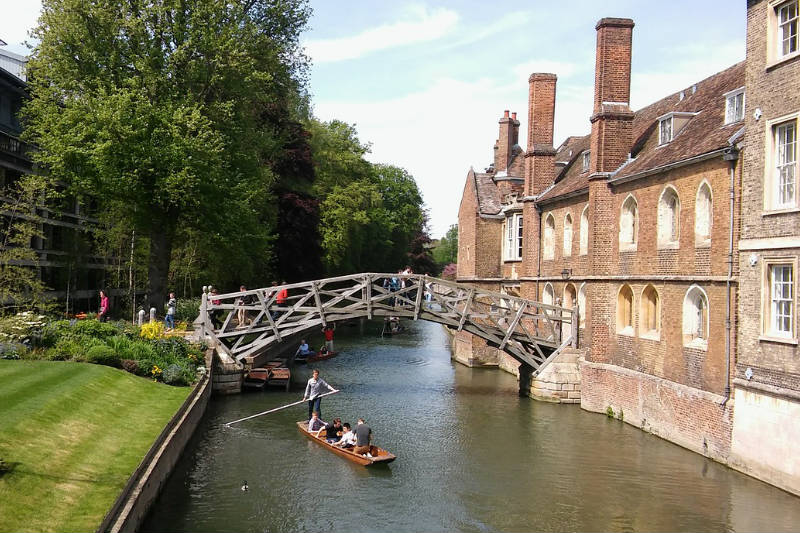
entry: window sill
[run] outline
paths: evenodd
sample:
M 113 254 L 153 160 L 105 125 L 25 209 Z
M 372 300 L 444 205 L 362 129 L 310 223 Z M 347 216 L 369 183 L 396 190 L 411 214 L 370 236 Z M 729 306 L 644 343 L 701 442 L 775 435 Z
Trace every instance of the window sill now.
M 656 331 L 653 331 L 649 332 L 640 334 L 640 338 L 646 340 L 656 341 L 660 341 L 660 333 Z
M 659 243 L 657 247 L 658 251 L 665 250 L 674 250 L 679 249 L 680 245 L 679 246 L 679 242 L 668 242 L 664 243 Z
M 545 261 L 553 261 L 554 259 L 554 257 L 552 256 L 548 257 L 543 257 L 542 260 Z
M 520 258 L 518 259 L 504 259 L 503 262 L 506 263 L 515 263 L 522 262 L 522 259 Z
M 571 258 L 572 256 L 571 252 L 570 254 L 562 254 L 562 258 Z
M 796 58 L 800 57 L 800 50 L 786 55 L 779 58 L 773 59 L 766 64 L 765 70 L 768 72 L 773 69 L 786 62 L 788 62 Z
M 637 246 L 636 244 L 632 244 L 622 245 L 621 243 L 619 250 L 620 253 L 625 252 L 636 252 L 637 250 Z
M 632 337 L 634 336 L 634 330 L 632 326 L 627 326 L 617 332 L 618 335 L 620 335 Z
M 757 338 L 760 342 L 764 342 L 777 343 L 797 346 L 798 342 L 797 338 L 777 337 L 766 335 L 761 335 Z
M 588 251 L 583 251 L 585 252 L 581 252 L 580 251 L 579 256 L 584 256 L 588 255 Z
M 790 208 L 786 208 L 762 211 L 761 217 L 784 214 L 791 213 L 795 213 L 800 212 L 800 207 L 794 207 Z
M 705 351 L 707 351 L 708 345 L 707 341 L 703 339 L 695 339 L 684 343 L 685 348 L 695 349 Z
M 701 239 L 696 239 L 695 244 L 695 248 L 710 248 L 711 246 L 711 241 L 712 240 L 703 238 Z

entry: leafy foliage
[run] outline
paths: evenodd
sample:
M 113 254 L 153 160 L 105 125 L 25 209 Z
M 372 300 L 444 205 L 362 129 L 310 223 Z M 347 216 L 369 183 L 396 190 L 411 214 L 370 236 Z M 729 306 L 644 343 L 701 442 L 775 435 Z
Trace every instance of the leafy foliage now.
M 446 265 L 452 263 L 456 263 L 458 254 L 458 224 L 451 225 L 444 237 L 440 240 L 438 244 L 433 250 L 433 258 L 440 270 Z

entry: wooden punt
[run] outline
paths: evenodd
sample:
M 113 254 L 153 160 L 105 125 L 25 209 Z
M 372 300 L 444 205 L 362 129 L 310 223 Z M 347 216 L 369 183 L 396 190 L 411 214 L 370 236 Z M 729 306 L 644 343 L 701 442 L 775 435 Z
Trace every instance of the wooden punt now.
M 243 381 L 243 386 L 248 388 L 263 389 L 269 378 L 271 373 L 269 368 L 255 368 L 249 370 Z
M 338 352 L 326 352 L 321 354 L 321 352 L 316 352 L 316 354 L 307 357 L 306 360 L 308 363 L 332 358 L 338 355 Z
M 297 421 L 298 429 L 308 437 L 334 453 L 363 466 L 368 466 L 378 464 L 385 464 L 391 462 L 396 459 L 395 455 L 383 449 L 373 445 L 370 450 L 372 458 L 367 457 L 353 453 L 350 449 L 343 449 L 328 443 L 325 439 L 325 430 L 320 431 L 320 438 L 313 433 L 308 431 L 308 421 Z
M 277 386 L 284 387 L 287 392 L 289 391 L 291 380 L 291 373 L 289 369 L 284 367 L 279 367 L 270 369 L 270 375 L 267 381 L 267 386 Z

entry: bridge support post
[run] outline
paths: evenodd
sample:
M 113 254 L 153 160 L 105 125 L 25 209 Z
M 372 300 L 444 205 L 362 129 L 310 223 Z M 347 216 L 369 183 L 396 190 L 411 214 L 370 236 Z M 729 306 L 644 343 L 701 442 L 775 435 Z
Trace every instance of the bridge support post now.
M 519 395 L 526 397 L 530 396 L 530 392 L 532 383 L 533 367 L 523 362 L 518 369 L 519 373 Z

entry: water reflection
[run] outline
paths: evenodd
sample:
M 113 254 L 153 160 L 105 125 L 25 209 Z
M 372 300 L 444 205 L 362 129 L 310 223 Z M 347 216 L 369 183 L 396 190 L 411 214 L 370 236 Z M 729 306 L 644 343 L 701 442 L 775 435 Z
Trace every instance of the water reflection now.
M 500 370 L 471 370 L 450 361 L 447 337 L 438 325 L 418 321 L 406 334 L 380 340 L 381 323 L 337 331 L 338 358 L 318 363 L 324 378 L 345 392 L 323 399 L 323 418 L 337 415 L 347 422 L 363 415 L 376 433 L 376 443 L 399 455 L 395 462 L 380 469 L 368 469 L 343 460 L 299 434 L 293 422 L 305 417 L 305 405 L 261 417 L 227 429 L 223 423 L 299 399 L 302 391 L 257 393 L 214 399 L 204 421 L 144 527 L 143 531 L 476 531 L 648 531 L 794 530 L 800 522 L 799 499 L 625 424 L 569 406 L 549 405 L 518 397 L 516 379 Z M 300 369 L 296 378 L 304 382 L 308 369 Z M 249 492 L 239 490 L 244 479 L 249 483 Z

